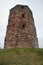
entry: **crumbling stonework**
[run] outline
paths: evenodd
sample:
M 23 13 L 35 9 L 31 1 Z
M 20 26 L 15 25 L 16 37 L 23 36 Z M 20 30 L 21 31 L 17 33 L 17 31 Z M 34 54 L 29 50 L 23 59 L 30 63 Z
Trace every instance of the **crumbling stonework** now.
M 10 8 L 10 13 L 8 21 L 7 31 L 6 34 L 4 46 L 6 48 L 10 48 L 21 47 L 21 48 L 25 47 L 29 47 L 38 48 L 38 41 L 36 33 L 36 29 L 34 24 L 34 20 L 33 17 L 32 12 L 28 6 L 22 5 L 16 5 L 16 6 L 11 9 Z

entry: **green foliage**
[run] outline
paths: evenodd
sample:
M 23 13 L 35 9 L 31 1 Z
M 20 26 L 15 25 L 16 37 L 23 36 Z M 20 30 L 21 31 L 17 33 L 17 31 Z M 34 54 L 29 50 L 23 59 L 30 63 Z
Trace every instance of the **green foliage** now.
M 43 49 L 39 49 L 37 48 L 38 49 L 34 48 L 14 48 L 10 49 L 6 49 L 0 50 L 0 65 L 43 65 Z

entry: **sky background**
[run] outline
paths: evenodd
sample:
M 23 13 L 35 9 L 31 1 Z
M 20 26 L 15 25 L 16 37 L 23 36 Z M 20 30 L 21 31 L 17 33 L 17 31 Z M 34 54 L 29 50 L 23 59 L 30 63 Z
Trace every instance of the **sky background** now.
M 43 48 L 43 0 L 0 0 L 0 48 L 4 48 L 4 41 L 6 33 L 6 30 L 8 23 L 9 10 L 13 7 L 18 4 L 27 5 L 29 6 L 33 13 L 34 20 L 36 28 L 37 34 L 39 45 L 40 48 Z

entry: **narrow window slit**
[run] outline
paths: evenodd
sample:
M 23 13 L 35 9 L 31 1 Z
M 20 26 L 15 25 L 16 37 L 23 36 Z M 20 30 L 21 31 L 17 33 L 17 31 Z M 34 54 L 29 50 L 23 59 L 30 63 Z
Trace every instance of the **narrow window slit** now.
M 22 18 L 24 18 L 24 14 L 22 14 Z
M 23 30 L 25 27 L 24 23 L 22 26 Z

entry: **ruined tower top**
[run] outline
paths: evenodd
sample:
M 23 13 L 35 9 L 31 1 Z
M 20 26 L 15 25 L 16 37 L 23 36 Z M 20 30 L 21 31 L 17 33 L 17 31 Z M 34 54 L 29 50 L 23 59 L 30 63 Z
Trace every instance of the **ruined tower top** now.
M 34 23 L 34 19 L 32 13 L 32 12 L 28 6 L 24 5 L 17 5 L 11 9 L 10 8 L 10 12 L 8 22 L 7 30 L 6 34 L 4 47 L 6 48 L 10 48 L 21 47 L 31 47 L 38 48 L 38 41 L 37 37 L 36 30 Z

